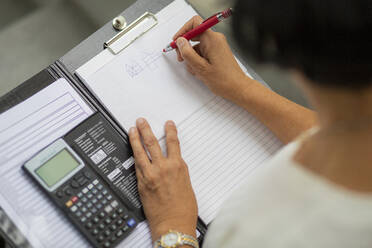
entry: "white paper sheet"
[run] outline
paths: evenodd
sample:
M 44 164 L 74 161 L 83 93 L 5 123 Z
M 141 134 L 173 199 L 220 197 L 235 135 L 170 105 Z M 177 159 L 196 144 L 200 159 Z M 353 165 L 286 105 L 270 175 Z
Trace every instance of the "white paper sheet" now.
M 34 247 L 86 247 L 87 243 L 67 220 L 27 175 L 21 169 L 22 164 L 43 148 L 65 134 L 93 113 L 91 109 L 68 83 L 65 79 L 60 79 L 28 99 L 0 115 L 0 204 L 5 211 L 21 231 L 29 240 Z
M 214 96 L 199 82 L 192 77 L 181 64 L 176 61 L 175 53 L 168 53 L 165 58 L 158 52 L 171 38 L 172 34 L 196 13 L 184 0 L 176 0 L 157 14 L 160 23 L 156 28 L 134 43 L 131 48 L 114 57 L 107 49 L 77 70 L 78 74 L 121 123 L 126 129 L 133 125 L 136 118 L 146 116 L 157 135 L 161 139 L 164 122 L 168 119 L 176 120 L 183 156 L 189 167 L 192 184 L 198 201 L 199 213 L 203 220 L 209 223 L 214 219 L 223 201 L 229 197 L 232 192 L 253 175 L 251 173 L 281 147 L 281 144 L 272 133 L 257 120 L 243 109 L 219 97 Z M 151 248 L 151 235 L 147 224 L 141 223 L 129 237 L 121 243 L 119 247 L 144 248 Z M 164 138 L 160 145 L 165 149 Z M 247 73 L 246 69 L 239 63 L 243 69 Z M 146 49 L 151 51 L 145 54 Z
M 163 54 L 162 50 L 171 40 L 172 35 L 188 20 L 197 13 L 190 6 L 183 1 L 177 1 L 158 14 L 159 24 L 124 50 L 115 58 L 84 80 L 87 85 L 111 112 L 126 130 L 134 125 L 137 118 L 142 116 L 151 121 L 154 133 L 159 137 L 164 136 L 163 123 L 170 118 L 179 124 L 194 112 L 213 98 L 213 94 L 199 81 L 187 72 L 183 64 L 177 62 L 175 52 Z

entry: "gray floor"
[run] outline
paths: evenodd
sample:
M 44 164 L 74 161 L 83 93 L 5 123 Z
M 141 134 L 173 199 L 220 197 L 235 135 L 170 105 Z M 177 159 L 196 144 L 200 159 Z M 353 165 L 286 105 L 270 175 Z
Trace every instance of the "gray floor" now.
M 101 26 L 136 0 L 69 0 L 0 0 L 0 95 L 4 94 L 25 80 L 52 63 Z M 262 66 L 249 63 L 263 79 L 277 92 L 305 106 L 306 102 L 299 91 L 293 85 L 289 76 L 285 73 L 271 66 Z M 228 6 L 226 1 L 216 0 L 189 0 L 203 16 L 208 16 Z M 218 25 L 217 29 L 226 34 L 230 38 L 229 22 Z

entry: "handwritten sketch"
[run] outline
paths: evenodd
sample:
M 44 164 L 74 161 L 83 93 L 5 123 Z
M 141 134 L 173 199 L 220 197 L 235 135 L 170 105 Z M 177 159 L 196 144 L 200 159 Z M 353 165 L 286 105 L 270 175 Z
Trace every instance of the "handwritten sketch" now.
M 128 75 L 132 78 L 134 78 L 138 76 L 146 69 L 153 71 L 154 71 L 159 68 L 157 63 L 156 63 L 161 57 L 162 59 L 162 52 L 160 51 L 155 51 L 145 50 L 147 51 L 142 51 L 138 53 L 138 56 L 133 56 L 137 58 L 135 59 L 133 58 L 125 64 L 125 69 Z
M 162 57 L 162 52 L 152 52 L 144 51 L 143 54 L 145 55 L 142 60 L 146 65 L 147 67 L 151 69 L 155 69 L 157 68 L 157 64 L 155 62 Z
M 143 70 L 143 68 L 140 64 L 135 61 L 133 61 L 133 62 L 129 64 L 125 64 L 125 69 L 129 76 L 133 78 L 140 74 Z

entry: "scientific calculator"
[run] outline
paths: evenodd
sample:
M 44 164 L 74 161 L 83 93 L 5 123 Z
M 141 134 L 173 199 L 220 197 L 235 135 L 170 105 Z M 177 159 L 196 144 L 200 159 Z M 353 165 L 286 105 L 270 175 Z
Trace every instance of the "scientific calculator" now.
M 99 175 L 93 171 L 63 139 L 59 139 L 47 147 L 26 163 L 24 164 L 23 168 L 43 189 L 49 197 L 66 215 L 68 219 L 72 222 L 94 247 L 114 247 L 121 241 L 129 235 L 132 230 L 136 227 L 138 220 L 134 214 L 127 208 Z

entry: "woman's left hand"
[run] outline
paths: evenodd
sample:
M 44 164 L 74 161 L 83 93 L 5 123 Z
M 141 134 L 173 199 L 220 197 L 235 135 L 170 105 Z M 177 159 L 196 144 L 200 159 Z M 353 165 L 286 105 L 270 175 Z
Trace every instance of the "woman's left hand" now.
M 137 120 L 136 127 L 130 128 L 129 135 L 136 163 L 136 173 L 138 181 L 138 188 L 145 214 L 149 223 L 152 235 L 154 241 L 171 229 L 194 236 L 195 236 L 197 219 L 197 204 L 194 192 L 192 188 L 187 166 L 181 156 L 180 146 L 177 134 L 177 130 L 174 122 L 168 121 L 165 126 L 167 149 L 167 156 L 164 156 L 158 142 L 146 120 L 141 118 Z M 141 141 L 141 137 L 144 145 L 151 155 L 151 160 L 149 159 Z

